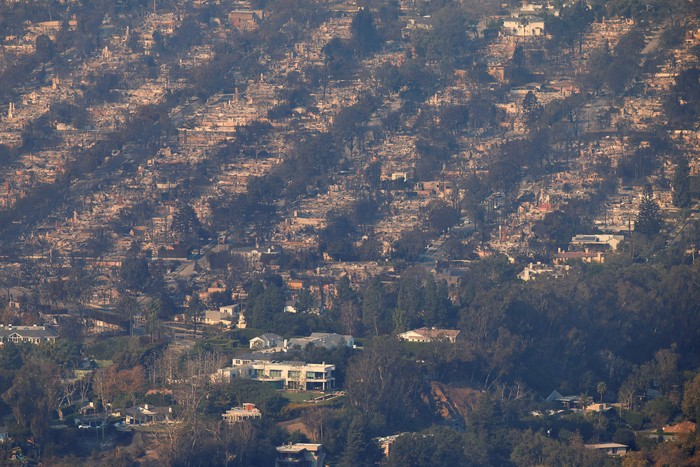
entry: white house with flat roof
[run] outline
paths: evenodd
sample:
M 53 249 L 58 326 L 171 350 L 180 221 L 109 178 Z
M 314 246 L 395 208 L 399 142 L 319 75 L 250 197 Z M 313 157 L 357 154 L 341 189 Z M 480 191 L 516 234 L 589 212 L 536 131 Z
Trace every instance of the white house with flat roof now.
M 599 443 L 597 444 L 586 444 L 585 447 L 589 449 L 593 449 L 597 451 L 601 451 L 611 456 L 625 456 L 629 451 L 629 446 L 623 444 L 615 443 Z
M 276 447 L 277 455 L 275 467 L 299 466 L 312 467 L 321 467 L 325 465 L 325 453 L 321 444 L 305 443 L 296 443 Z
M 248 360 L 234 359 L 231 367 L 219 369 L 212 379 L 229 383 L 233 377 L 254 379 L 260 381 L 269 382 L 280 389 L 307 390 L 316 390 L 323 391 L 335 389 L 335 365 L 323 363 L 307 363 L 299 361 L 286 361 Z

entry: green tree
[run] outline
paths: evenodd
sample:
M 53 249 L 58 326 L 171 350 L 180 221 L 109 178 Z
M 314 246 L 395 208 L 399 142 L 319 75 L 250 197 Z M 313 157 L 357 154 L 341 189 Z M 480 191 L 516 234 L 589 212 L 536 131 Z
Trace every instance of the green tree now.
M 394 251 L 393 256 L 412 262 L 415 262 L 423 251 L 428 241 L 428 237 L 427 233 L 417 230 L 403 231 L 400 238 L 395 243 L 393 247 Z
M 48 62 L 54 56 L 55 52 L 55 45 L 53 41 L 45 34 L 41 34 L 36 38 L 35 47 L 35 55 L 38 61 L 42 63 Z
M 364 176 L 366 181 L 372 189 L 376 191 L 380 188 L 381 180 L 381 175 L 382 165 L 380 161 L 371 161 L 366 167 L 364 171 Z M 0 157 L 0 161 L 3 159 Z
M 342 261 L 349 261 L 354 260 L 357 256 L 353 242 L 353 237 L 356 232 L 356 229 L 347 216 L 333 216 L 328 221 L 327 226 L 319 235 L 320 251 L 326 253 L 333 258 Z
M 605 82 L 607 70 L 611 67 L 612 57 L 607 40 L 601 49 L 595 50 L 591 55 L 588 64 L 588 71 L 584 74 L 580 78 L 583 85 L 590 89 L 596 94 L 598 93 Z
M 600 403 L 602 403 L 604 394 L 607 392 L 607 386 L 605 382 L 599 382 L 597 385 L 596 390 L 600 395 Z
M 13 414 L 18 424 L 31 430 L 36 442 L 42 445 L 48 430 L 52 411 L 56 409 L 57 404 L 60 378 L 58 367 L 43 360 L 31 359 L 25 363 L 15 376 L 12 385 L 3 395 L 3 400 L 12 407 Z
M 362 149 L 363 136 L 367 125 L 367 120 L 374 108 L 375 104 L 373 100 L 365 97 L 361 97 L 356 104 L 340 110 L 333 119 L 332 134 L 339 146 L 345 146 L 352 156 L 355 148 L 359 146 Z
M 351 28 L 352 41 L 356 54 L 361 57 L 365 56 L 378 48 L 380 44 L 380 37 L 376 29 L 371 12 L 365 8 L 361 8 L 352 19 Z
M 460 8 L 453 6 L 446 6 L 433 14 L 431 18 L 432 28 L 416 35 L 415 47 L 419 55 L 430 61 L 434 61 L 438 63 L 443 71 L 449 71 L 461 62 L 467 50 L 467 19 L 464 13 Z
M 315 300 L 308 288 L 300 291 L 296 301 L 296 307 L 298 311 L 303 312 L 307 311 L 314 306 Z
M 423 379 L 414 363 L 404 358 L 401 353 L 401 345 L 397 340 L 384 337 L 377 337 L 352 360 L 347 369 L 345 386 L 347 393 L 348 403 L 351 408 L 369 416 L 374 416 L 384 420 L 388 427 L 406 429 L 422 419 L 424 407 L 421 397 L 423 390 Z
M 530 127 L 533 127 L 539 120 L 541 116 L 543 111 L 543 107 L 540 103 L 536 95 L 532 91 L 528 91 L 522 102 L 522 113 L 524 122 Z
M 673 192 L 673 202 L 674 206 L 682 208 L 689 207 L 691 203 L 690 184 L 690 173 L 688 161 L 686 157 L 680 157 L 677 166 L 675 170 L 672 184 Z
M 21 368 L 23 363 L 21 354 L 18 345 L 11 343 L 5 343 L 0 349 L 0 368 L 5 371 L 12 371 L 17 370 Z
M 653 190 L 650 184 L 647 184 L 643 192 L 639 210 L 635 224 L 635 231 L 651 236 L 655 235 L 660 231 L 662 224 L 661 214 L 659 206 L 653 197 Z
M 133 291 L 143 291 L 148 287 L 150 280 L 150 273 L 147 259 L 143 256 L 136 256 L 129 254 L 122 262 L 119 271 L 120 285 L 125 289 Z
M 654 379 L 660 386 L 663 392 L 667 392 L 678 383 L 678 368 L 681 355 L 675 351 L 675 346 L 672 348 L 661 349 L 654 353 Z
M 89 117 L 87 110 L 83 107 L 66 102 L 58 102 L 50 105 L 50 115 L 55 121 L 70 124 L 76 128 L 81 129 L 87 125 Z
M 200 223 L 195 211 L 189 204 L 183 204 L 185 203 L 179 205 L 173 216 L 172 229 L 175 234 L 178 238 L 189 242 L 197 239 L 198 231 L 200 227 Z
M 276 315 L 282 313 L 284 306 L 284 293 L 282 289 L 274 284 L 271 284 L 266 287 L 253 299 L 249 302 L 250 310 L 250 317 L 247 313 L 245 318 L 250 319 L 250 326 L 258 328 L 270 328 Z
M 665 107 L 666 113 L 673 124 L 688 129 L 691 122 L 695 122 L 700 114 L 700 68 L 693 67 L 688 69 L 681 71 L 676 79 L 676 83 L 669 94 L 665 102 Z
M 513 448 L 510 455 L 510 460 L 516 465 L 521 466 L 544 465 L 604 465 L 606 461 L 606 455 L 584 447 L 575 439 L 568 445 L 550 438 L 540 433 L 534 433 L 529 430 L 519 434 L 517 443 Z
M 581 394 L 579 397 L 579 402 L 581 406 L 584 410 L 589 406 L 591 405 L 592 401 L 591 397 L 586 394 Z
M 389 332 L 389 325 L 387 318 L 387 305 L 386 292 L 380 278 L 377 276 L 371 279 L 364 289 L 362 297 L 362 317 L 365 330 L 370 334 L 376 336 Z
M 325 74 L 323 78 L 323 88 L 324 96 L 327 83 L 327 78 L 332 77 L 336 79 L 345 79 L 350 77 L 355 66 L 355 62 L 352 56 L 352 51 L 339 37 L 334 37 L 323 47 L 322 51 L 324 55 L 324 68 Z
M 469 121 L 469 106 L 465 105 L 447 105 L 442 108 L 439 113 L 440 125 L 449 130 L 451 134 L 456 136 L 465 128 Z
M 153 299 L 146 307 L 144 311 L 145 316 L 151 341 L 153 342 L 155 333 L 160 334 L 160 324 L 159 317 L 162 313 L 162 302 L 158 299 Z M 194 332 L 196 338 L 196 322 L 201 316 L 201 310 L 194 310 L 191 305 L 194 305 L 190 302 L 188 309 L 189 314 L 194 323 Z
M 467 446 L 466 437 L 454 430 L 444 427 L 434 427 L 427 432 L 419 433 L 407 433 L 398 437 L 390 452 L 385 464 L 392 467 L 447 466 L 472 466 L 490 464 L 486 458 L 480 456 L 472 457 L 475 453 L 470 451 L 481 451 L 480 447 L 474 446 Z
M 460 218 L 459 211 L 453 207 L 441 201 L 435 201 L 429 207 L 428 219 L 431 227 L 439 233 L 443 233 L 459 222 Z
M 10 163 L 14 158 L 14 154 L 13 149 L 9 146 L 5 144 L 0 144 L 0 167 L 3 167 Z
M 666 397 L 661 397 L 647 402 L 644 408 L 644 414 L 649 418 L 656 429 L 661 429 L 668 420 L 672 417 L 676 410 L 676 408 L 672 402 Z
M 427 286 L 432 280 L 432 286 L 434 289 L 434 278 L 423 268 L 417 266 L 406 269 L 401 275 L 397 300 L 397 305 L 394 314 L 394 327 L 396 332 L 401 332 L 428 324 L 426 321 L 426 292 Z
M 343 467 L 351 467 L 363 465 L 375 465 L 381 458 L 381 454 L 376 443 L 369 439 L 367 424 L 363 416 L 355 416 L 352 421 L 347 432 L 346 444 L 339 465 Z
M 579 0 L 574 5 L 570 5 L 566 10 L 565 17 L 569 34 L 573 36 L 572 47 L 575 42 L 578 42 L 580 53 L 581 51 L 584 35 L 588 27 L 594 20 L 594 15 L 592 11 L 585 1 Z
M 453 304 L 449 297 L 449 290 L 447 282 L 443 279 L 437 281 L 436 296 L 434 314 L 437 325 L 445 327 L 452 327 L 456 324 L 457 318 L 457 309 Z
M 263 382 L 247 379 L 234 378 L 230 383 L 220 383 L 214 384 L 208 401 L 209 405 L 209 410 L 213 413 L 218 414 L 232 406 L 239 405 L 246 403 L 253 403 L 265 416 L 276 420 L 287 401 L 270 385 Z
M 700 421 L 700 373 L 697 373 L 694 378 L 685 383 L 684 388 L 684 392 L 682 404 L 683 413 L 692 420 Z
M 606 80 L 609 87 L 613 92 L 619 93 L 623 91 L 630 82 L 634 79 L 641 69 L 640 65 L 641 59 L 640 53 L 645 43 L 643 33 L 638 29 L 634 29 L 622 37 L 621 37 L 614 49 L 613 61 L 607 70 Z
M 382 244 L 377 238 L 373 237 L 369 237 L 363 241 L 356 249 L 358 254 L 361 261 L 376 261 L 380 260 L 383 256 L 382 251 Z
M 117 312 L 129 320 L 130 326 L 130 333 L 133 338 L 133 329 L 134 317 L 139 313 L 140 307 L 137 300 L 132 296 L 128 294 L 124 294 L 118 300 L 115 307 Z
M 532 74 L 527 67 L 526 56 L 521 45 L 517 45 L 512 56 L 508 73 L 510 79 L 511 85 L 515 86 L 524 84 L 532 81 Z
M 186 314 L 189 319 L 193 325 L 193 332 L 195 339 L 196 337 L 198 324 L 204 313 L 205 305 L 200 299 L 196 293 L 192 295 L 186 306 Z
M 336 291 L 336 302 L 338 304 L 350 301 L 355 301 L 356 297 L 356 294 L 351 285 L 347 275 L 342 277 L 338 280 Z

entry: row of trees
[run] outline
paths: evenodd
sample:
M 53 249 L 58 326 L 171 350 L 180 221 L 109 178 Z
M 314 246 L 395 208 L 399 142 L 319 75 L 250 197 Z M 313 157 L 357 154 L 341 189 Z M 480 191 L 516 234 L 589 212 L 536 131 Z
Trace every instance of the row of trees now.
M 641 70 L 641 51 L 644 46 L 644 37 L 642 31 L 635 28 L 621 38 L 611 52 L 606 43 L 603 48 L 596 51 L 591 57 L 587 66 L 587 72 L 581 79 L 585 87 L 597 94 L 604 85 L 615 94 L 623 92 L 628 84 L 636 78 Z
M 696 333 L 693 326 L 692 295 L 696 265 L 683 264 L 683 259 L 674 253 L 659 256 L 661 263 L 635 264 L 624 251 L 620 256 L 610 258 L 606 266 L 589 266 L 576 268 L 566 277 L 525 287 L 515 280 L 516 270 L 503 259 L 484 260 L 471 266 L 465 274 L 458 289 L 452 289 L 419 267 L 405 269 L 396 283 L 380 277 L 370 279 L 359 291 L 354 291 L 345 277 L 339 281 L 333 308 L 319 318 L 309 314 L 291 315 L 283 313 L 285 294 L 281 283 L 271 280 L 266 284 L 258 283 L 249 292 L 248 316 L 253 326 L 287 335 L 303 335 L 315 330 L 329 330 L 361 336 L 393 334 L 421 326 L 431 326 L 461 329 L 467 344 L 458 348 L 457 358 L 437 372 L 461 382 L 465 374 L 470 376 L 466 383 L 487 387 L 495 382 L 520 380 L 543 392 L 557 386 L 594 393 L 597 382 L 605 381 L 610 391 L 617 391 L 631 370 L 651 359 L 659 349 L 675 346 L 677 353 L 694 359 Z M 642 249 L 641 237 L 636 240 Z

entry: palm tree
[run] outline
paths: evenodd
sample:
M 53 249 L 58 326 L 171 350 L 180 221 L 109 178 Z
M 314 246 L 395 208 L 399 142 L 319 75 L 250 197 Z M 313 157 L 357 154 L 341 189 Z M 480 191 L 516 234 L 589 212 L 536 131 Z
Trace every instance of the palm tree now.
M 162 304 L 160 300 L 156 299 L 150 302 L 147 306 L 145 310 L 146 318 L 150 334 L 151 344 L 154 339 L 154 334 L 158 329 L 158 334 L 160 339 L 159 319 L 159 315 L 161 311 Z
M 605 382 L 599 382 L 597 385 L 597 391 L 600 395 L 600 403 L 604 402 L 603 401 L 603 396 L 606 391 L 607 393 L 607 386 Z
M 586 394 L 581 394 L 579 397 L 579 402 L 583 411 L 584 410 L 591 404 L 591 398 Z

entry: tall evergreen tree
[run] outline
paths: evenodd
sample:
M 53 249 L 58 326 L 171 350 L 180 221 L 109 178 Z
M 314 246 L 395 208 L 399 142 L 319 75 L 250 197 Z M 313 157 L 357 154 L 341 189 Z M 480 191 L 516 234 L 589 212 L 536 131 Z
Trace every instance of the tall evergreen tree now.
M 683 208 L 688 207 L 691 203 L 689 170 L 689 166 L 687 158 L 681 157 L 678 162 L 674 175 L 673 182 L 673 202 L 674 206 Z
M 250 316 L 246 315 L 250 320 L 251 326 L 258 328 L 262 328 L 269 329 L 272 325 L 275 315 L 279 314 L 283 310 L 285 301 L 284 298 L 284 293 L 282 289 L 274 284 L 269 284 L 256 298 L 249 302 L 250 310 Z
M 640 206 L 635 225 L 635 231 L 648 235 L 656 235 L 660 230 L 662 223 L 660 208 L 657 203 L 653 198 L 653 190 L 650 184 L 647 184 L 644 190 L 640 204 Z
M 527 125 L 532 127 L 536 124 L 540 117 L 543 111 L 543 108 L 536 96 L 532 91 L 529 90 L 522 103 L 522 111 L 523 119 Z
M 456 309 L 453 305 L 449 297 L 449 291 L 447 283 L 444 279 L 437 282 L 437 296 L 438 300 L 437 304 L 436 315 L 439 325 L 445 327 L 454 327 L 456 323 L 457 319 Z
M 376 444 L 369 439 L 367 427 L 366 423 L 362 417 L 356 416 L 352 421 L 348 429 L 345 448 L 341 459 L 339 465 L 345 467 L 351 467 L 365 465 L 374 465 L 380 460 L 381 454 Z
M 172 227 L 173 231 L 179 238 L 187 241 L 196 239 L 197 234 L 200 227 L 200 223 L 195 211 L 189 204 L 182 203 L 178 207 L 173 216 Z
M 379 277 L 378 276 L 371 279 L 364 289 L 362 300 L 362 316 L 365 329 L 369 335 L 379 335 L 388 331 L 386 293 Z
M 381 39 L 375 27 L 372 15 L 369 10 L 362 8 L 357 13 L 353 19 L 351 24 L 352 42 L 357 55 L 361 57 L 365 56 L 378 48 L 380 44 Z

